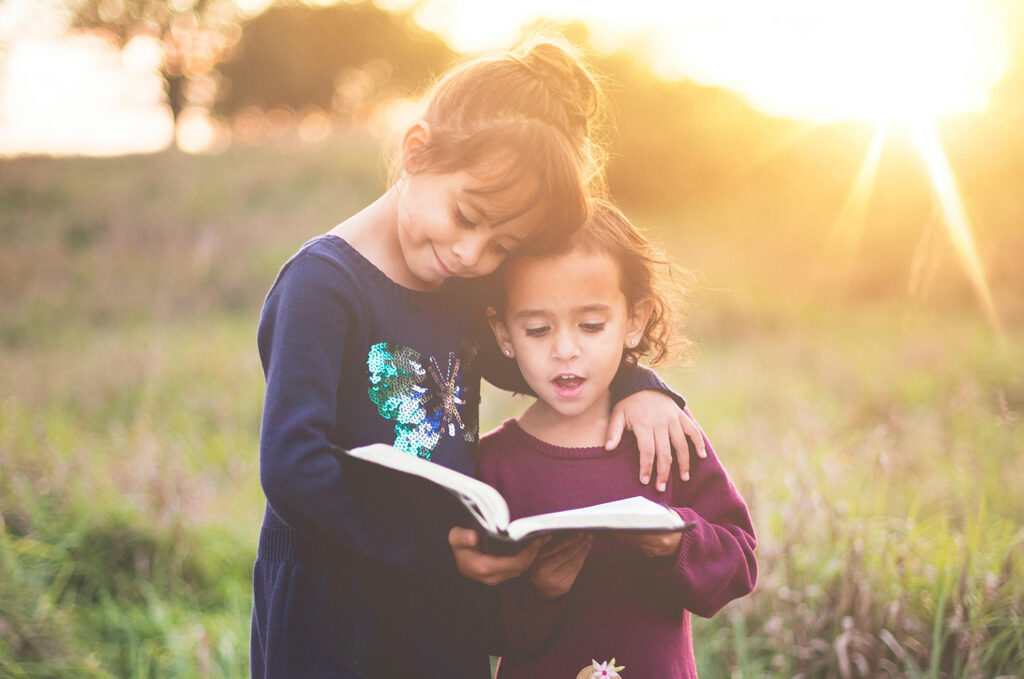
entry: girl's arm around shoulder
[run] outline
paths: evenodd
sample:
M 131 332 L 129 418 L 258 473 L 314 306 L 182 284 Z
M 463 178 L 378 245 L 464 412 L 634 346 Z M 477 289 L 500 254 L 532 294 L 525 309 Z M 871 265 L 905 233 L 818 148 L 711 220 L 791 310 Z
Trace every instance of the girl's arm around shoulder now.
M 639 455 L 639 478 L 644 485 L 650 481 L 653 468 L 656 489 L 660 492 L 666 490 L 673 465 L 680 479 L 689 480 L 690 459 L 688 438 L 699 459 L 705 458 L 704 443 L 699 427 L 684 413 L 685 400 L 666 386 L 657 374 L 644 366 L 624 360 L 611 386 L 614 405 L 609 421 L 606 448 L 611 450 L 617 447 L 625 430 L 632 431 L 636 439 Z
M 756 539 L 747 506 L 732 483 L 709 442 L 705 437 L 706 460 L 691 466 L 691 480 L 682 484 L 674 478 L 671 504 L 684 521 L 696 523 L 695 527 L 682 535 L 676 557 L 652 560 L 652 566 L 664 579 L 683 607 L 702 617 L 711 617 L 731 600 L 744 596 L 753 590 L 757 580 Z
M 291 260 L 279 276 L 267 298 L 258 331 L 258 344 L 267 382 L 260 442 L 260 479 L 270 507 L 287 524 L 306 537 L 324 545 L 340 543 L 388 563 L 422 566 L 434 571 L 453 572 L 453 564 L 447 544 L 448 526 L 433 526 L 419 517 L 400 514 L 387 506 L 385 499 L 364 491 L 349 478 L 333 455 L 335 447 L 329 439 L 336 426 L 341 376 L 347 361 L 363 360 L 352 355 L 350 336 L 363 311 L 352 274 L 335 262 L 305 251 Z

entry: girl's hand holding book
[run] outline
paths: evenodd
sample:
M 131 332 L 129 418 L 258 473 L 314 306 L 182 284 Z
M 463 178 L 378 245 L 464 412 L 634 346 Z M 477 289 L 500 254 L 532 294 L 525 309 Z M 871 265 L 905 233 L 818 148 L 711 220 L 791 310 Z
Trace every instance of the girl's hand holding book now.
M 479 536 L 475 530 L 456 526 L 449 531 L 449 543 L 452 549 L 457 569 L 463 576 L 491 586 L 497 585 L 506 580 L 517 577 L 527 570 L 537 557 L 540 550 L 551 538 L 549 534 L 533 540 L 521 551 L 511 556 L 493 556 L 482 553 L 479 549 Z
M 592 535 L 579 533 L 559 539 L 549 544 L 542 550 L 529 568 L 529 578 L 535 590 L 544 599 L 555 599 L 568 593 L 576 579 L 588 555 L 592 542 Z
M 659 391 L 646 390 L 635 393 L 619 401 L 613 409 L 609 420 L 607 449 L 611 450 L 618 446 L 625 428 L 631 430 L 635 436 L 640 456 L 640 481 L 645 484 L 649 482 L 653 466 L 655 473 L 656 488 L 660 491 L 665 491 L 671 470 L 674 450 L 681 481 L 688 481 L 690 461 L 688 439 L 692 442 L 698 457 L 704 459 L 706 455 L 704 439 L 699 427 L 684 413 L 670 396 Z
M 647 556 L 653 558 L 671 557 L 677 554 L 680 547 L 682 536 L 681 532 L 645 533 L 638 532 L 634 533 L 625 532 L 620 534 L 620 538 L 638 549 Z

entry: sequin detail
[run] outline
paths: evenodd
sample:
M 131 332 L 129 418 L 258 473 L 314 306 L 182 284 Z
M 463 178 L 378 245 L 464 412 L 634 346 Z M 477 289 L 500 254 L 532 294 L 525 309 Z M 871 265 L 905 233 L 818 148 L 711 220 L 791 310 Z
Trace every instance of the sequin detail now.
M 383 342 L 371 345 L 367 359 L 370 386 L 368 392 L 382 417 L 395 421 L 395 447 L 428 460 L 443 436 L 454 437 L 460 434 L 467 443 L 475 442 L 477 435 L 475 404 L 467 409 L 467 393 L 463 375 L 475 352 L 465 357 L 465 363 L 451 351 L 443 363 L 431 356 L 426 362 L 417 351 L 401 345 Z

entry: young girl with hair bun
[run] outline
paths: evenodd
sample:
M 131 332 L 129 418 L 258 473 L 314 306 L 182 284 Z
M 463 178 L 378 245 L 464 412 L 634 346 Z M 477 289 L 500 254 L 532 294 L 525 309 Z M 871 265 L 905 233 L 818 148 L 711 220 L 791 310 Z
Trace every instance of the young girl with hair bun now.
M 480 284 L 466 280 L 490 275 L 511 252 L 544 252 L 569 236 L 587 218 L 589 190 L 600 184 L 601 170 L 593 126 L 601 111 L 599 89 L 585 64 L 568 49 L 546 40 L 503 55 L 476 59 L 449 72 L 431 92 L 423 117 L 406 130 L 398 149 L 399 176 L 382 196 L 320 237 L 310 240 L 283 266 L 266 298 L 257 337 L 266 383 L 260 447 L 261 481 L 267 500 L 255 569 L 250 672 L 261 679 L 315 679 L 319 677 L 487 677 L 499 600 L 497 584 L 524 572 L 538 552 L 540 541 L 511 558 L 480 554 L 474 531 L 455 526 L 455 518 L 424 509 L 433 506 L 398 479 L 386 487 L 340 466 L 331 451 L 383 442 L 463 473 L 474 473 L 480 374 L 502 387 L 525 389 L 514 367 L 493 348 L 479 296 Z M 652 372 L 630 366 L 616 382 L 620 419 L 666 454 L 668 440 L 686 452 L 678 402 Z M 650 471 L 650 455 L 640 464 L 642 476 Z M 607 433 L 611 439 L 621 435 L 621 424 Z M 500 596 L 515 594 L 517 585 L 508 585 Z
M 611 383 L 621 368 L 647 356 L 656 363 L 672 350 L 672 265 L 610 204 L 598 201 L 589 220 L 559 253 L 513 258 L 504 269 L 504 298 L 490 318 L 498 345 L 513 357 L 538 399 L 517 419 L 511 419 L 482 439 L 478 475 L 506 497 L 512 519 L 643 495 L 670 505 L 693 529 L 683 533 L 576 536 L 544 547 L 523 579 L 530 587 L 514 591 L 511 606 L 538 598 L 549 603 L 543 617 L 527 615 L 506 624 L 511 647 L 500 663 L 497 679 L 551 677 L 696 678 L 690 628 L 690 612 L 709 618 L 732 599 L 748 594 L 756 583 L 755 537 L 747 508 L 706 440 L 707 459 L 693 468 L 693 477 L 686 484 L 672 477 L 667 496 L 660 496 L 634 478 L 635 443 L 628 439 L 612 451 L 602 446 L 612 404 Z M 560 610 L 560 619 L 552 623 L 551 609 Z

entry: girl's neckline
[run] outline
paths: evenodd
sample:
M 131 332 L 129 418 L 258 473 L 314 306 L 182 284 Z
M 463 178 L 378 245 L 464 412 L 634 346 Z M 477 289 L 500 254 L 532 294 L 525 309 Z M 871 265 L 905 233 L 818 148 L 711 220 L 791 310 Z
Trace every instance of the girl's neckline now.
M 452 279 L 446 280 L 441 286 L 434 290 L 418 290 L 406 287 L 394 281 L 346 240 L 340 236 L 329 233 L 314 238 L 311 242 L 322 241 L 327 242 L 345 253 L 350 261 L 354 263 L 359 272 L 370 278 L 376 285 L 406 301 L 413 302 L 420 302 L 434 299 L 441 293 L 451 289 Z
M 544 441 L 526 431 L 513 417 L 504 422 L 502 427 L 521 443 L 533 450 L 550 457 L 569 459 L 586 459 L 610 457 L 619 454 L 627 444 L 627 436 L 623 436 L 619 446 L 610 451 L 601 446 L 571 447 L 561 446 Z

